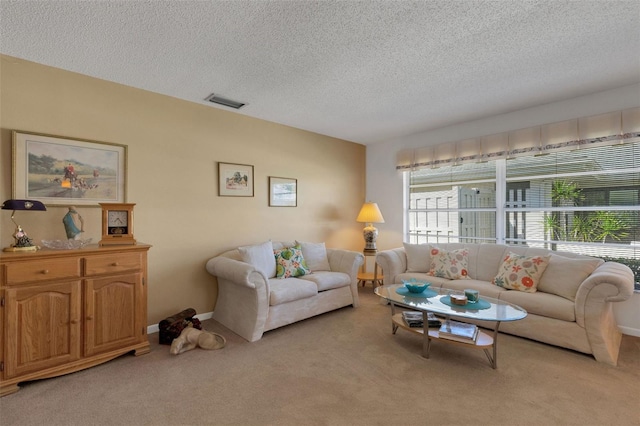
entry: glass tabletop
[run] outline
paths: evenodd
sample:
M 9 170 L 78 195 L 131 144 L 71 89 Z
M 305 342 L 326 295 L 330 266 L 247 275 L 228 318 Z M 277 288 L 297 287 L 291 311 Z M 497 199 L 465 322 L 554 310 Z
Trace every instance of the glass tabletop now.
M 486 302 L 490 306 L 485 309 L 474 309 L 463 306 L 452 306 L 443 302 L 448 300 L 449 294 L 459 294 L 462 292 L 445 288 L 437 289 L 427 289 L 424 296 L 417 296 L 414 294 L 399 294 L 396 290 L 406 288 L 401 284 L 377 286 L 374 291 L 379 296 L 395 304 L 404 306 L 420 311 L 425 311 L 457 317 L 488 321 L 512 321 L 519 320 L 527 316 L 526 310 L 514 304 L 496 299 L 480 295 L 480 299 Z

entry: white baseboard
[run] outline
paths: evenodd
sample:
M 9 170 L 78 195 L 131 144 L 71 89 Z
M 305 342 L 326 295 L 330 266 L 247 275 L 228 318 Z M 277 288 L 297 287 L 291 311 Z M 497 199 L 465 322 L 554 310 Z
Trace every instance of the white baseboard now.
M 208 313 L 198 314 L 194 317 L 198 319 L 201 321 L 208 320 L 206 319 L 211 319 L 212 317 L 213 312 L 206 312 Z M 159 324 L 152 324 L 147 327 L 147 334 L 151 334 L 159 332 Z
M 640 329 L 631 328 L 631 327 L 622 326 L 618 326 L 619 329 L 623 334 L 628 335 L 634 336 L 636 337 L 640 337 Z

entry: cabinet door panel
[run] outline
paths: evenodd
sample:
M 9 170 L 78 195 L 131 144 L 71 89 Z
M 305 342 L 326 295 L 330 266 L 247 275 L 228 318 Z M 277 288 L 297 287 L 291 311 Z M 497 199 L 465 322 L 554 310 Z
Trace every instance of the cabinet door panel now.
M 7 314 L 5 326 L 6 345 L 5 352 L 7 378 L 70 362 L 80 358 L 80 346 L 81 283 L 80 280 L 48 285 L 6 289 L 6 306 Z
M 140 317 L 140 308 L 142 304 L 142 273 L 134 273 L 95 279 L 86 279 L 85 311 L 85 356 L 116 349 L 142 341 L 143 335 L 142 319 Z

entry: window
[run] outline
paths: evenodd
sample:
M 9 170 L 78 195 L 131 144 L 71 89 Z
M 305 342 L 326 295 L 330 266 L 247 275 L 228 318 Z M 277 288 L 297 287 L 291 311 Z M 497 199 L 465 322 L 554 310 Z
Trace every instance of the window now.
M 496 169 L 494 163 L 479 163 L 418 170 L 410 173 L 408 226 L 409 230 L 408 241 L 413 243 L 442 242 L 496 242 Z
M 528 156 L 435 168 L 424 168 L 408 172 L 407 229 L 407 241 L 413 243 L 463 242 L 487 242 L 548 248 L 619 260 L 635 269 L 636 280 L 640 282 L 640 142 L 561 151 L 538 156 Z

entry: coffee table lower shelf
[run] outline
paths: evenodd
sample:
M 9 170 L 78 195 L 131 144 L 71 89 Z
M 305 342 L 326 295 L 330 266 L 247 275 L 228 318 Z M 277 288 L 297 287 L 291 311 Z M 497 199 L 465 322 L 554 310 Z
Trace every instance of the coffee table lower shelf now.
M 424 337 L 423 348 L 423 357 L 429 358 L 430 342 L 432 339 L 469 348 L 483 349 L 492 367 L 496 369 L 495 354 L 495 339 L 481 330 L 479 330 L 476 342 L 472 343 L 461 342 L 444 338 L 440 338 L 439 331 L 435 328 L 428 329 L 428 337 Z M 425 332 L 424 328 L 409 327 L 404 321 L 401 313 L 392 314 L 392 331 L 394 335 L 398 327 L 420 335 L 424 336 Z M 494 351 L 492 355 L 489 351 L 492 347 Z

